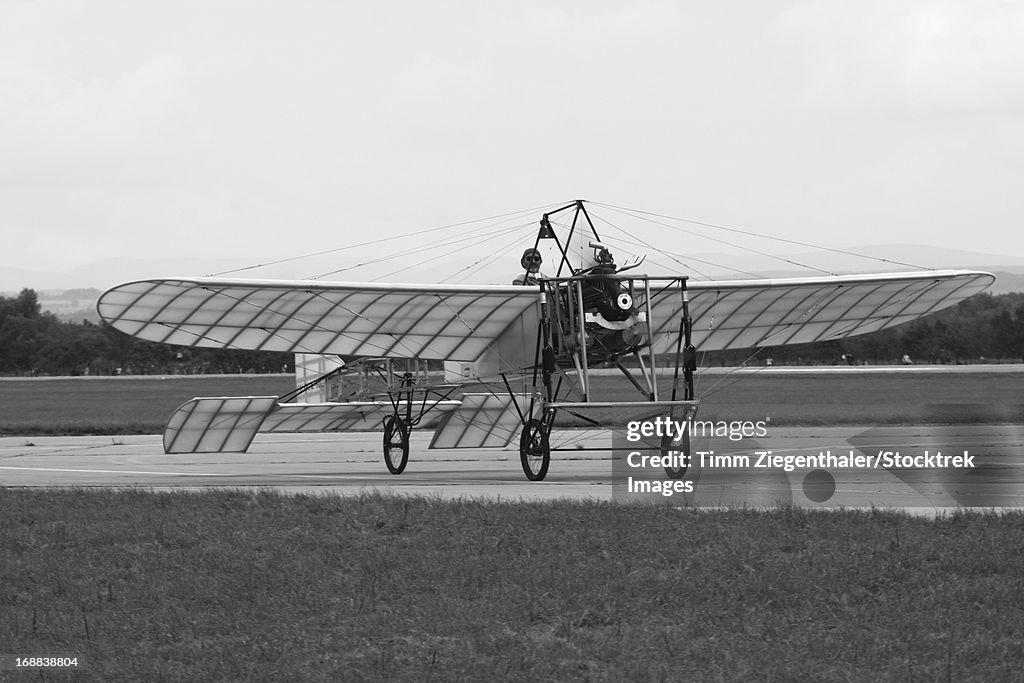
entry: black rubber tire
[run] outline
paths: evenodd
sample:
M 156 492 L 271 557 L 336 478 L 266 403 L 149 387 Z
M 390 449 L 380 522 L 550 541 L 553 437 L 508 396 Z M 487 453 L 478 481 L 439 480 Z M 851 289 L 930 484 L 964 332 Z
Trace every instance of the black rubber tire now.
M 394 416 L 387 416 L 384 422 L 383 448 L 384 462 L 391 473 L 397 475 L 403 472 L 408 462 L 409 448 L 409 430 L 404 421 Z
M 524 426 L 521 434 L 520 445 L 521 463 L 527 478 L 531 481 L 542 481 L 546 475 L 550 462 L 550 448 L 548 430 L 540 420 L 530 419 Z
M 679 451 L 681 455 L 689 457 L 691 454 L 689 429 L 678 442 L 674 441 L 670 436 L 666 435 L 662 437 L 660 446 L 662 455 L 668 455 L 668 450 L 674 450 Z M 689 466 L 684 464 L 682 467 L 674 468 L 666 466 L 664 469 L 666 474 L 669 478 L 678 480 L 684 478 Z

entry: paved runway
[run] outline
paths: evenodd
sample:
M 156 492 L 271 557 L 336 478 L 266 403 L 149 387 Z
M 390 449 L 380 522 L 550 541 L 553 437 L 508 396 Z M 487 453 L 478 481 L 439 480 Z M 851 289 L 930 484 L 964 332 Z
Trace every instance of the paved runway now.
M 162 452 L 161 436 L 91 437 L 12 437 L 0 439 L 0 482 L 15 486 L 94 486 L 172 488 L 236 487 L 271 487 L 285 491 L 322 492 L 349 494 L 375 490 L 392 493 L 439 495 L 444 497 L 479 496 L 509 498 L 610 497 L 610 460 L 607 453 L 559 461 L 546 482 L 527 482 L 520 465 L 518 451 L 429 450 L 430 433 L 412 433 L 409 465 L 402 475 L 389 475 L 381 455 L 381 433 L 362 432 L 342 434 L 258 434 L 247 453 L 166 455 Z
M 258 435 L 247 453 L 165 455 L 158 436 L 90 437 L 0 437 L 0 481 L 6 486 L 47 487 L 139 487 L 155 489 L 268 488 L 289 492 L 355 494 L 368 491 L 403 494 L 511 500 L 560 498 L 656 502 L 683 506 L 754 507 L 793 504 L 809 507 L 871 507 L 934 510 L 958 507 L 1024 507 L 1024 425 L 967 425 L 914 427 L 819 427 L 776 429 L 760 441 L 694 440 L 694 460 L 684 478 L 694 490 L 666 496 L 658 493 L 637 495 L 629 491 L 628 478 L 669 481 L 661 469 L 637 470 L 622 466 L 625 451 L 613 450 L 609 431 L 557 431 L 555 444 L 571 449 L 554 453 L 545 482 L 527 482 L 520 465 L 518 450 L 428 450 L 429 433 L 413 433 L 409 466 L 401 476 L 389 475 L 382 461 L 380 433 Z M 912 469 L 872 466 L 875 455 L 898 452 L 907 457 L 934 455 L 939 451 L 947 455 L 973 454 L 973 467 L 939 469 L 927 461 Z M 812 462 L 802 467 L 757 467 L 758 454 L 767 451 L 778 456 L 863 456 L 867 462 L 853 468 Z M 727 461 L 699 463 L 695 453 L 713 451 Z M 613 476 L 613 455 L 621 460 Z

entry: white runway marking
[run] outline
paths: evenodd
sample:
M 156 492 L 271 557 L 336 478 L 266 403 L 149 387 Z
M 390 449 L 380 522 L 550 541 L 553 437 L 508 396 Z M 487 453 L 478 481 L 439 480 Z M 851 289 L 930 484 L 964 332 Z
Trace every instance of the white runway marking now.
M 611 450 L 554 452 L 547 478 L 542 482 L 527 482 L 521 468 L 517 450 L 428 450 L 430 433 L 413 434 L 409 464 L 403 475 L 389 475 L 382 461 L 379 433 L 348 433 L 325 435 L 259 435 L 247 453 L 165 455 L 157 437 L 34 437 L 29 444 L 24 437 L 0 437 L 1 486 L 131 488 L 195 491 L 211 488 L 274 489 L 290 493 L 357 495 L 372 489 L 394 494 L 517 500 L 562 499 L 616 500 Z M 751 455 L 751 448 L 768 448 L 778 455 L 806 455 L 829 449 L 836 453 L 875 451 L 879 448 L 913 450 L 943 446 L 942 450 L 967 447 L 994 458 L 974 476 L 958 480 L 954 486 L 940 476 L 921 476 L 882 469 L 789 472 L 692 467 L 687 476 L 694 480 L 699 495 L 678 504 L 768 507 L 782 503 L 814 507 L 858 507 L 901 508 L 933 512 L 961 505 L 994 506 L 983 502 L 998 494 L 1001 506 L 1024 507 L 1024 425 L 965 425 L 950 426 L 778 428 L 763 443 L 727 444 L 732 452 Z M 570 434 L 589 448 L 611 449 L 609 431 L 584 430 Z
M 109 474 L 150 476 L 150 475 L 161 476 L 206 477 L 224 477 L 237 476 L 237 474 L 225 473 L 183 472 L 171 472 L 124 470 L 86 469 L 64 468 L 18 467 L 0 466 L 0 470 L 72 473 Z

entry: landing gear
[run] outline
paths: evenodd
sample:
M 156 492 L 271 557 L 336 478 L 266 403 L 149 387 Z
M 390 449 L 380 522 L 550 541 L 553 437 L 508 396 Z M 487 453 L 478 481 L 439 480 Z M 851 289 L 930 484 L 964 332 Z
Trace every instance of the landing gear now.
M 549 438 L 550 428 L 539 419 L 529 419 L 524 426 L 521 434 L 520 445 L 520 454 L 522 467 L 528 479 L 532 481 L 542 481 L 546 475 L 550 462 L 550 449 Z
M 401 417 L 392 415 L 386 417 L 384 423 L 383 446 L 384 461 L 389 471 L 393 474 L 397 475 L 402 473 L 407 465 L 409 452 L 409 428 Z
M 672 455 L 677 455 L 680 466 L 675 468 L 667 466 L 664 468 L 667 476 L 672 479 L 682 479 L 685 475 L 688 469 L 689 459 L 691 453 L 690 448 L 690 437 L 689 430 L 686 430 L 677 442 L 671 436 L 667 435 L 663 436 L 660 443 L 661 453 L 663 456 L 668 455 L 673 451 Z

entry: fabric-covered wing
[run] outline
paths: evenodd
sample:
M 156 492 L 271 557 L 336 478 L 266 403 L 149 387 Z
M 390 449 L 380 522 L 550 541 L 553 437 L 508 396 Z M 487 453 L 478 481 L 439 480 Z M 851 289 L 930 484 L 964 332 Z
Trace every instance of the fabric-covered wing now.
M 194 279 L 160 279 L 126 283 L 105 292 L 96 306 L 101 317 L 119 330 L 139 338 L 173 345 L 360 356 L 382 356 L 473 361 L 487 349 L 501 357 L 504 367 L 520 367 L 533 360 L 538 288 L 507 286 L 451 286 L 327 283 L 312 281 L 271 281 L 198 278 Z
M 97 306 L 100 316 L 119 330 L 144 339 L 177 345 L 364 356 L 412 357 L 474 362 L 485 359 L 489 373 L 531 365 L 536 342 L 538 290 L 532 287 L 393 285 L 199 278 L 150 280 L 123 284 L 104 293 Z M 904 323 L 953 305 L 987 287 L 994 279 L 991 274 L 971 271 L 928 271 L 911 273 L 688 283 L 694 343 L 701 351 L 826 341 L 862 334 Z M 654 344 L 657 352 L 673 351 L 682 309 L 678 288 L 658 291 L 652 301 Z
M 693 342 L 697 349 L 704 351 L 804 343 L 838 339 L 867 333 L 904 323 L 953 305 L 966 298 L 985 289 L 995 278 L 991 274 L 971 271 L 925 271 L 927 272 L 743 281 L 691 282 L 687 287 L 693 324 Z M 680 291 L 674 288 L 657 293 L 652 299 L 655 347 L 658 352 L 673 351 L 682 309 Z

